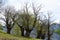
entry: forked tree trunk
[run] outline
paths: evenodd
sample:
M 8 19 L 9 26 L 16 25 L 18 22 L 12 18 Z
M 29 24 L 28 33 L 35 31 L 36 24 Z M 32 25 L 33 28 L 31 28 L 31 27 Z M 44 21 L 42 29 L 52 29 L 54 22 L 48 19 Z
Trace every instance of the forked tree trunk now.
M 26 28 L 26 37 L 29 37 L 32 30 L 27 30 Z
M 7 33 L 10 34 L 11 30 L 12 29 L 7 27 Z

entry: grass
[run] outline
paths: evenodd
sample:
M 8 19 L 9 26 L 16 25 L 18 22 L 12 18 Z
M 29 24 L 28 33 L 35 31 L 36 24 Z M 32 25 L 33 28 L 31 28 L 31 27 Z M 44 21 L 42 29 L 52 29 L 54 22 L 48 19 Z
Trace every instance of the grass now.
M 60 35 L 60 27 L 58 30 L 57 28 L 54 32 Z
M 41 40 L 39 39 L 31 38 L 19 37 L 18 37 L 5 33 L 1 30 L 0 31 L 0 40 Z

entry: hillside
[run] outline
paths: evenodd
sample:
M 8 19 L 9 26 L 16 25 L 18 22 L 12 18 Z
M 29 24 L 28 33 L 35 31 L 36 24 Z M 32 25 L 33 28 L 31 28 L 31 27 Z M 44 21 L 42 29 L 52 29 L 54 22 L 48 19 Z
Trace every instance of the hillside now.
M 0 40 L 40 40 L 40 39 L 28 38 L 22 37 L 18 37 L 5 33 L 1 30 L 0 31 Z

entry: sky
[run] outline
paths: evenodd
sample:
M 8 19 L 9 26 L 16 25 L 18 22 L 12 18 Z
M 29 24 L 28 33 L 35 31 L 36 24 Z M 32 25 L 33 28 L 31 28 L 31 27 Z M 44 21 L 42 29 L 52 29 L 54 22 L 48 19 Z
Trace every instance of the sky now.
M 25 3 L 33 3 L 37 5 L 38 4 L 42 4 L 43 6 L 43 8 L 41 8 L 45 11 L 43 12 L 51 11 L 54 19 L 55 19 L 55 22 L 60 23 L 60 0 L 7 0 L 6 3 L 6 5 L 10 5 L 15 7 L 17 10 L 22 8 L 22 5 Z

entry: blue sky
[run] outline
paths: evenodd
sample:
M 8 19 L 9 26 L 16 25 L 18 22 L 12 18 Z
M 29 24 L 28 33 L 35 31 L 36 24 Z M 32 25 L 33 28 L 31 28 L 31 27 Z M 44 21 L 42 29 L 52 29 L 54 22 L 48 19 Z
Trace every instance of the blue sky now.
M 6 4 L 9 5 L 14 6 L 16 9 L 20 9 L 22 7 L 20 6 L 27 2 L 30 3 L 34 2 L 32 3 L 37 4 L 42 4 L 43 6 L 44 13 L 46 11 L 51 11 L 54 16 L 52 17 L 57 20 L 54 21 L 58 23 L 60 22 L 60 0 L 7 0 Z

